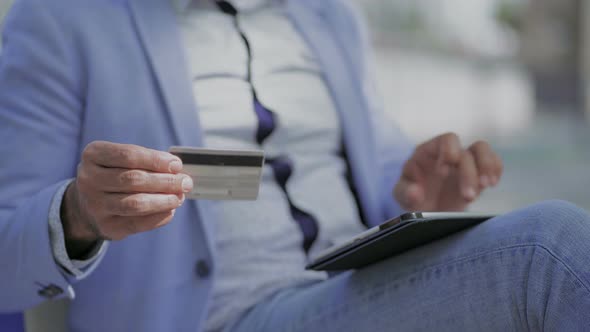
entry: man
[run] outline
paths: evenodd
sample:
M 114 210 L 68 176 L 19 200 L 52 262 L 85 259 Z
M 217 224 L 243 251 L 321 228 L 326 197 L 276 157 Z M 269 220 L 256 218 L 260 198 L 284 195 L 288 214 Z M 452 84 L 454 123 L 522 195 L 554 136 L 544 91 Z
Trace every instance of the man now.
M 462 210 L 486 188 L 498 183 L 502 172 L 502 162 L 484 141 L 463 149 L 455 134 L 442 135 L 412 149 L 398 130 L 383 119 L 368 78 L 364 31 L 352 9 L 343 0 L 245 1 L 91 0 L 20 0 L 9 15 L 4 34 L 5 46 L 0 63 L 0 265 L 0 311 L 22 310 L 50 298 L 73 298 L 68 324 L 73 331 L 257 331 L 478 330 L 582 330 L 588 327 L 587 313 L 590 308 L 588 263 L 590 220 L 586 213 L 564 202 L 547 202 L 491 220 L 473 229 L 360 270 L 332 276 L 303 269 L 308 258 L 333 243 L 362 231 L 364 225 L 375 225 L 406 210 Z M 172 145 L 265 149 L 267 157 L 259 199 L 254 202 L 185 201 L 184 194 L 199 184 L 182 174 L 182 162 L 164 151 Z

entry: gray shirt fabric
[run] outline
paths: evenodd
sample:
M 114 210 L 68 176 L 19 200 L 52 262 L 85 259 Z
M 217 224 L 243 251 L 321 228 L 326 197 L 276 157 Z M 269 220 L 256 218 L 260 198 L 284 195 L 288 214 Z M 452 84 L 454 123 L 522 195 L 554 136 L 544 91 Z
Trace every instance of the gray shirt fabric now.
M 255 139 L 258 120 L 254 107 L 253 96 L 247 77 L 248 53 L 231 16 L 224 14 L 208 2 L 193 2 L 178 11 L 181 29 L 206 146 L 212 148 L 235 149 L 264 149 L 267 159 L 286 155 L 293 162 L 294 171 L 287 185 L 287 193 L 279 186 L 269 165 L 264 167 L 259 198 L 255 201 L 219 201 L 214 203 L 218 270 L 206 330 L 217 331 L 237 319 L 251 307 L 280 290 L 327 278 L 325 273 L 305 270 L 307 259 L 330 245 L 363 231 L 355 201 L 345 178 L 346 165 L 340 154 L 342 136 L 338 115 L 328 88 L 323 79 L 322 69 L 313 53 L 287 17 L 280 1 L 250 0 L 233 2 L 240 11 L 237 22 L 248 39 L 252 53 L 252 81 L 260 103 L 275 113 L 278 125 L 261 147 Z M 303 237 L 298 224 L 292 217 L 286 195 L 297 207 L 312 214 L 318 221 L 319 235 L 307 256 L 303 248 Z

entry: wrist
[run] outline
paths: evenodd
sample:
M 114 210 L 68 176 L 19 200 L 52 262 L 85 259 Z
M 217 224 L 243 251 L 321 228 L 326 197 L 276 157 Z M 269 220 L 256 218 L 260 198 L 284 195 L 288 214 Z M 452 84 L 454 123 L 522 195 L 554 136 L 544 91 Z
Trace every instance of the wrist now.
M 93 227 L 90 220 L 82 214 L 80 206 L 78 194 L 75 181 L 68 186 L 65 192 L 61 207 L 61 218 L 65 241 L 66 249 L 68 256 L 72 259 L 83 259 L 96 245 L 100 241 L 100 237 Z

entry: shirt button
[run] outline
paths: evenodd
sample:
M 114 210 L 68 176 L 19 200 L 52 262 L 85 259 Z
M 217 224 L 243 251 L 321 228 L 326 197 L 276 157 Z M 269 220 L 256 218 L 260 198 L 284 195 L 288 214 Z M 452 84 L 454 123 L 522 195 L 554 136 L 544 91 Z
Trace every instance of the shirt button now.
M 196 265 L 195 270 L 198 277 L 203 279 L 207 278 L 210 274 L 211 273 L 209 265 L 205 260 L 199 260 Z

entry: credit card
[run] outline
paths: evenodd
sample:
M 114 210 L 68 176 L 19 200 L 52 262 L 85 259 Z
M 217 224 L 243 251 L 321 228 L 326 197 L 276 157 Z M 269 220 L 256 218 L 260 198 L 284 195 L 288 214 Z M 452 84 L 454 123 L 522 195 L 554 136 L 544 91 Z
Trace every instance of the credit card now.
M 192 177 L 194 185 L 193 191 L 185 196 L 190 199 L 225 200 L 256 200 L 258 196 L 264 162 L 264 152 L 257 150 L 224 150 L 174 146 L 169 149 L 170 153 L 179 157 L 183 163 L 183 173 Z

